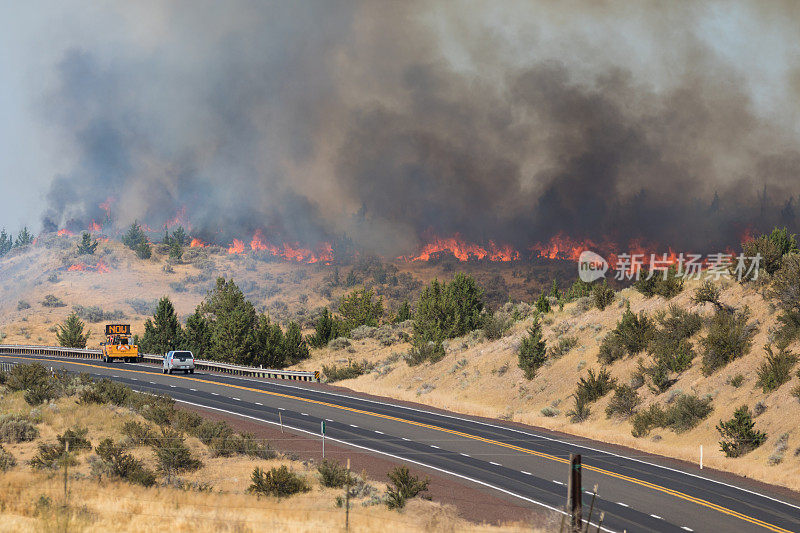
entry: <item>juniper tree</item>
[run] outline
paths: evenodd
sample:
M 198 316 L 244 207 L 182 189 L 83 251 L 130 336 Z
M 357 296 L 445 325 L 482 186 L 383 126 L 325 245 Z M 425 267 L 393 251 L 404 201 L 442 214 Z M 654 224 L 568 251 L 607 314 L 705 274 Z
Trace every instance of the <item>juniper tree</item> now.
M 93 255 L 95 252 L 98 245 L 99 244 L 97 240 L 92 241 L 90 233 L 84 232 L 82 235 L 81 243 L 80 241 L 77 245 L 77 253 L 80 255 Z
M 168 297 L 164 296 L 159 300 L 156 310 L 152 319 L 147 319 L 145 323 L 145 331 L 141 341 L 141 348 L 144 352 L 161 354 L 175 349 L 182 344 L 182 330 L 174 306 Z
M 137 251 L 138 247 L 143 244 L 147 245 L 147 237 L 138 222 L 139 221 L 134 221 L 131 225 L 128 230 L 122 238 L 122 243 L 132 250 Z
M 339 304 L 339 312 L 343 318 L 345 327 L 348 331 L 363 325 L 376 327 L 383 314 L 383 303 L 380 297 L 373 301 L 374 291 L 370 289 L 363 288 L 355 290 L 348 295 L 342 298 Z
M 733 417 L 727 421 L 721 421 L 716 427 L 722 438 L 720 442 L 721 450 L 725 453 L 726 457 L 739 457 L 755 449 L 765 442 L 767 437 L 765 433 L 754 429 L 754 423 L 751 412 L 746 405 L 743 405 L 735 411 Z
M 299 325 L 295 322 L 290 322 L 284 336 L 283 349 L 286 360 L 288 364 L 295 364 L 309 357 L 309 349 L 304 339 Z
M 91 332 L 84 333 L 85 324 L 80 319 L 76 313 L 72 312 L 66 319 L 64 324 L 58 326 L 59 331 L 55 334 L 60 346 L 75 348 L 85 348 Z
M 0 257 L 6 254 L 13 246 L 13 236 L 8 234 L 4 228 L 0 232 Z
M 518 365 L 524 372 L 526 379 L 533 379 L 537 371 L 546 361 L 546 344 L 542 337 L 541 325 L 537 317 L 534 323 L 528 331 L 528 335 L 522 339 L 518 352 Z
M 193 352 L 194 356 L 201 359 L 207 357 L 210 352 L 212 340 L 212 330 L 210 322 L 200 311 L 198 307 L 195 312 L 186 319 L 186 323 L 184 331 L 182 347 Z
M 398 324 L 412 318 L 412 313 L 410 303 L 406 298 L 401 304 L 396 315 L 395 320 Z
M 337 320 L 326 306 L 320 314 L 315 324 L 315 333 L 309 337 L 309 344 L 314 347 L 324 347 L 333 339 L 340 335 L 342 328 L 338 319 Z
M 218 360 L 232 362 L 247 360 L 251 355 L 254 328 L 257 320 L 257 315 L 253 304 L 246 300 L 240 288 L 232 281 L 219 277 L 216 285 L 201 305 L 201 312 L 207 315 L 212 325 L 212 356 Z
M 34 242 L 34 237 L 28 229 L 26 225 L 20 232 L 17 236 L 16 240 L 14 243 L 15 248 L 26 246 Z

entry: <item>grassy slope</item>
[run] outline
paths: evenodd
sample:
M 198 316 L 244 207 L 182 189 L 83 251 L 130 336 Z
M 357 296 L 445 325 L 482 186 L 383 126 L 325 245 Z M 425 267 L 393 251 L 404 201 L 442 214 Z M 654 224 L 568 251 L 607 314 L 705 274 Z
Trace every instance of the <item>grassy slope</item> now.
M 650 452 L 695 462 L 699 460 L 699 446 L 703 444 L 705 465 L 800 490 L 800 447 L 800 433 L 796 428 L 800 413 L 800 402 L 789 393 L 798 382 L 796 377 L 772 393 L 764 394 L 755 385 L 757 368 L 764 358 L 763 346 L 776 317 L 770 306 L 756 291 L 728 283 L 721 300 L 737 307 L 748 305 L 760 327 L 750 354 L 707 377 L 701 374 L 698 358 L 669 391 L 657 396 L 644 387 L 638 390 L 644 399 L 643 408 L 656 401 L 664 404 L 675 391 L 714 396 L 713 413 L 695 429 L 680 435 L 666 429 L 656 429 L 647 437 L 637 439 L 630 434 L 630 422 L 606 419 L 605 408 L 612 394 L 591 405 L 592 416 L 585 423 L 571 424 L 565 414 L 573 405 L 571 398 L 578 380 L 590 368 L 600 369 L 597 357 L 600 341 L 615 326 L 623 311 L 623 297 L 629 300 L 633 312 L 646 311 L 649 315 L 673 303 L 711 316 L 711 305 L 695 306 L 689 301 L 695 285 L 690 282 L 684 292 L 669 302 L 659 297 L 647 299 L 632 289 L 623 290 L 612 305 L 602 312 L 595 308 L 580 314 L 573 303 L 545 318 L 544 333 L 549 345 L 553 344 L 560 332 L 579 337 L 579 345 L 568 354 L 541 369 L 535 379 L 528 381 L 517 366 L 516 350 L 532 319 L 517 322 L 508 335 L 496 342 L 469 337 L 457 340 L 445 358 L 437 363 L 410 367 L 397 357 L 409 348 L 405 345 L 383 347 L 371 339 L 354 342 L 350 351 L 326 349 L 313 352 L 313 359 L 299 366 L 320 368 L 322 364 L 341 364 L 348 359 L 365 359 L 379 364 L 374 372 L 340 383 L 355 390 L 417 402 L 465 413 L 506 419 L 549 428 Z M 747 404 L 752 408 L 758 401 L 766 405 L 766 411 L 756 418 L 756 428 L 767 432 L 768 440 L 763 446 L 742 458 L 728 459 L 720 452 L 715 425 L 722 419 L 729 419 L 737 406 Z M 626 384 L 636 368 L 635 357 L 616 362 L 611 368 L 612 375 Z M 768 465 L 768 458 L 774 451 L 777 439 L 782 433 L 789 433 L 788 449 L 780 466 Z M 746 378 L 738 389 L 727 383 L 729 378 L 740 373 Z M 561 411 L 557 417 L 544 417 L 540 410 L 548 405 Z
M 145 488 L 119 481 L 99 480 L 92 477 L 88 461 L 93 452 L 85 452 L 77 456 L 80 465 L 70 468 L 69 491 L 69 531 L 256 531 L 260 530 L 313 531 L 342 529 L 343 510 L 334 505 L 335 497 L 342 494 L 342 490 L 324 488 L 318 482 L 314 465 L 286 459 L 252 460 L 244 457 L 214 458 L 196 438 L 190 437 L 186 443 L 205 464 L 199 471 L 180 476 L 182 480 L 210 483 L 214 492 L 196 492 L 167 487 Z M 36 452 L 37 442 L 55 442 L 55 436 L 76 424 L 89 429 L 88 438 L 95 445 L 106 436 L 121 441 L 121 427 L 127 420 L 144 420 L 127 409 L 107 406 L 77 404 L 71 397 L 38 409 L 40 437 L 36 441 L 3 445 L 17 460 L 17 466 L 5 473 L 0 473 L 0 531 L 17 531 L 62 530 L 66 515 L 58 508 L 64 502 L 62 472 L 44 473 L 31 470 L 26 463 Z M 365 500 L 354 499 L 351 511 L 351 528 L 355 531 L 383 531 L 387 523 L 402 531 L 518 531 L 513 527 L 504 528 L 473 525 L 459 519 L 452 508 L 431 502 L 412 500 L 402 513 L 388 510 L 384 505 L 360 505 Z M 260 498 L 244 493 L 255 465 L 265 469 L 282 464 L 304 475 L 311 483 L 312 491 L 280 500 L 273 498 Z M 29 414 L 31 410 L 17 393 L 4 392 L 0 398 L 0 413 Z M 152 453 L 148 447 L 133 448 L 132 453 L 154 467 Z M 53 504 L 43 508 L 36 503 L 47 496 Z M 382 492 L 384 484 L 371 482 Z

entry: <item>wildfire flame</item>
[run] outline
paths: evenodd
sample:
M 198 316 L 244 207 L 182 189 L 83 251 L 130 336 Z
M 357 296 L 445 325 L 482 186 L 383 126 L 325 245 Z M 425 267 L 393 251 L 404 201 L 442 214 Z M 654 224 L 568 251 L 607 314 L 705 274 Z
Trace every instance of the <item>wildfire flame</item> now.
M 106 201 L 99 204 L 99 207 L 106 212 L 106 218 L 110 220 L 111 218 L 111 209 L 113 205 L 116 201 L 116 199 L 110 196 L 109 196 Z
M 74 234 L 73 232 L 65 228 L 61 229 L 57 232 L 58 237 L 59 236 L 73 236 Z
M 186 214 L 186 206 L 182 206 L 176 213 L 174 217 L 168 220 L 165 224 L 165 229 L 177 226 L 183 226 L 187 231 L 191 231 L 191 225 Z
M 249 245 L 250 250 L 255 251 L 265 251 L 274 256 L 283 258 L 289 261 L 309 263 L 316 263 L 320 261 L 329 262 L 333 260 L 333 249 L 331 244 L 326 242 L 319 243 L 313 252 L 310 248 L 303 247 L 297 242 L 284 242 L 279 245 L 275 245 L 266 240 L 261 230 L 257 230 L 251 239 Z M 243 254 L 246 250 L 244 242 L 238 239 L 234 239 L 232 243 L 228 248 L 228 254 Z
M 74 264 L 67 268 L 68 271 L 79 271 L 84 272 L 91 271 L 101 273 L 107 273 L 111 270 L 104 261 L 99 260 L 96 265 L 89 265 L 81 263 Z
M 190 247 L 194 248 L 199 247 L 204 247 L 208 246 L 208 245 L 198 238 L 193 238 L 190 243 Z
M 88 226 L 87 229 L 90 232 L 98 232 L 102 231 L 102 225 L 93 220 Z
M 238 239 L 234 239 L 230 247 L 229 245 L 228 252 L 230 254 L 240 254 L 244 253 L 245 249 L 244 242 Z

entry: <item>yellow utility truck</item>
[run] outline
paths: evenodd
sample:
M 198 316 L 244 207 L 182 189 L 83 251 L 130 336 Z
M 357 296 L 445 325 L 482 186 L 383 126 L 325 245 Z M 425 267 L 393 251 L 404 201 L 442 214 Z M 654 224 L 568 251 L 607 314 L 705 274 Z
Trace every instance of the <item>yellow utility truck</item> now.
M 102 358 L 103 362 L 112 362 L 116 360 L 121 360 L 124 362 L 139 362 L 139 356 L 138 346 L 133 344 L 129 324 L 110 324 L 105 327 L 106 341 L 101 343 L 102 351 Z

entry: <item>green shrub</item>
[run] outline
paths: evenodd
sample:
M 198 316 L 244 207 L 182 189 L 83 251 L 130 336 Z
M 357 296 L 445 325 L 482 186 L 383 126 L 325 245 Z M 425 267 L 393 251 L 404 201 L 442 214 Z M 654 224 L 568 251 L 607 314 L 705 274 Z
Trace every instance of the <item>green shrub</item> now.
M 614 329 L 602 341 L 598 358 L 605 364 L 610 364 L 625 355 L 636 355 L 646 348 L 653 334 L 655 328 L 652 320 L 643 312 L 637 315 L 631 312 L 629 303 L 620 320 Z
M 123 479 L 132 483 L 148 487 L 153 486 L 156 481 L 155 473 L 147 468 L 144 463 L 125 451 L 124 447 L 114 443 L 112 439 L 106 438 L 95 448 L 95 452 L 101 458 L 103 469 L 108 476 Z
M 26 310 L 31 308 L 31 304 L 28 302 L 23 300 L 19 300 L 17 306 L 17 310 L 20 311 Z
M 778 320 L 781 324 L 780 337 L 786 344 L 800 337 L 800 254 L 792 254 L 783 258 L 781 267 L 774 275 L 767 294 L 770 298 L 774 299 L 781 310 Z
M 666 423 L 666 414 L 662 408 L 657 404 L 653 404 L 647 409 L 638 411 L 633 416 L 631 420 L 632 424 L 632 435 L 637 438 L 647 436 L 651 431 L 657 427 L 664 427 Z
M 42 306 L 47 307 L 54 308 L 61 307 L 65 307 L 66 305 L 61 299 L 52 294 L 46 295 L 41 303 Z
M 68 448 L 71 453 L 78 453 L 84 450 L 90 450 L 92 447 L 91 443 L 86 437 L 88 433 L 88 428 L 81 428 L 76 426 L 76 427 L 67 429 L 63 434 L 57 436 L 57 440 L 60 445 L 66 449 Z
M 592 293 L 592 285 L 580 279 L 576 279 L 573 283 L 564 296 L 565 301 L 571 301 L 576 300 L 580 298 L 587 297 Z
M 312 347 L 321 348 L 327 346 L 329 342 L 341 336 L 345 333 L 344 328 L 340 320 L 333 316 L 326 306 L 320 314 L 315 323 L 315 333 L 308 338 L 308 342 Z
M 671 304 L 666 312 L 661 312 L 656 315 L 655 321 L 660 328 L 658 337 L 669 339 L 685 339 L 693 336 L 701 330 L 703 323 L 702 316 L 698 313 L 689 311 L 676 305 Z
M 702 365 L 704 374 L 709 375 L 718 369 L 749 352 L 752 344 L 752 340 L 756 332 L 756 326 L 748 322 L 750 314 L 746 306 L 744 310 L 731 313 L 721 310 L 717 310 L 712 318 L 707 336 L 701 339 L 701 344 L 704 350 L 702 358 Z
M 743 374 L 737 374 L 729 379 L 729 384 L 733 386 L 735 388 L 737 388 L 743 384 L 745 378 Z
M 434 363 L 439 361 L 445 357 L 445 351 L 442 342 L 426 341 L 421 341 L 416 338 L 412 339 L 412 346 L 408 353 L 404 358 L 409 366 L 415 366 L 427 361 Z
M 546 293 L 542 292 L 539 297 L 536 301 L 534 305 L 536 309 L 539 313 L 543 314 L 550 313 L 551 309 L 550 303 Z
M 699 304 L 710 303 L 720 310 L 727 308 L 720 301 L 721 290 L 711 279 L 707 278 L 702 281 L 700 286 L 696 289 L 692 298 L 692 303 Z
M 593 303 L 598 309 L 602 311 L 612 303 L 616 294 L 613 289 L 609 287 L 605 279 L 602 284 L 596 284 L 592 287 L 591 294 Z
M 386 494 L 386 501 L 389 509 L 398 509 L 403 508 L 406 504 L 407 500 L 417 497 L 428 490 L 429 479 L 422 479 L 416 475 L 412 475 L 407 467 L 404 465 L 395 468 L 386 475 L 390 481 Z
M 176 411 L 174 404 L 174 400 L 170 397 L 163 394 L 158 396 L 151 396 L 144 398 L 145 402 L 141 406 L 139 410 L 140 414 L 147 420 L 163 427 L 171 425 L 173 419 Z
M 682 291 L 684 282 L 682 278 L 677 277 L 677 269 L 671 266 L 668 270 L 660 272 L 647 271 L 646 275 L 644 271 L 640 271 L 639 278 L 635 281 L 633 285 L 635 289 L 648 298 L 658 295 L 668 299 L 672 298 Z
M 588 419 L 591 414 L 591 411 L 589 405 L 589 401 L 584 397 L 577 394 L 573 394 L 574 406 L 571 410 L 567 411 L 566 415 L 572 423 L 579 423 Z
M 635 389 L 628 385 L 623 384 L 615 386 L 614 393 L 606 409 L 607 418 L 614 416 L 627 419 L 633 415 L 636 409 L 641 402 L 641 399 Z
M 39 432 L 35 425 L 27 418 L 19 415 L 5 415 L 0 418 L 0 442 L 13 443 L 31 441 L 35 439 L 39 436 Z
M 119 406 L 126 405 L 130 398 L 132 392 L 130 388 L 120 383 L 104 378 L 99 381 L 93 383 L 89 386 L 83 389 L 79 395 L 79 402 L 88 404 L 92 403 L 101 404 L 111 404 Z
M 733 458 L 742 456 L 757 448 L 765 442 L 767 437 L 765 433 L 754 429 L 754 424 L 752 415 L 747 405 L 743 405 L 736 410 L 732 418 L 727 421 L 721 421 L 716 427 L 722 438 L 720 442 L 721 449 L 727 457 Z
M 355 290 L 348 295 L 342 298 L 339 303 L 338 310 L 343 319 L 344 330 L 348 332 L 356 327 L 364 325 L 373 327 L 377 326 L 384 313 L 382 297 L 378 297 L 377 300 L 373 301 L 375 295 L 372 289 L 363 288 Z
M 7 451 L 0 444 L 0 472 L 4 472 L 14 467 L 17 463 L 16 459 L 11 453 Z
M 348 479 L 352 485 L 354 480 L 347 468 L 337 461 L 333 460 L 323 459 L 317 468 L 320 478 L 321 484 L 326 487 L 335 488 L 340 488 L 348 484 Z
M 185 443 L 185 438 L 182 433 L 173 430 L 162 426 L 161 434 L 154 439 L 151 443 L 156 460 L 158 472 L 165 476 L 167 482 L 171 481 L 174 475 L 184 472 L 189 472 L 197 470 L 202 467 L 203 463 L 194 457 Z
M 25 391 L 24 396 L 25 401 L 30 405 L 35 406 L 54 399 L 59 398 L 59 391 L 57 385 L 52 380 L 47 382 L 38 384 L 31 388 Z
M 694 395 L 680 395 L 676 399 L 666 410 L 666 417 L 665 426 L 678 433 L 684 432 L 694 428 L 703 420 L 708 417 L 713 410 L 711 397 L 707 397 L 702 399 Z
M 571 336 L 560 336 L 556 345 L 549 348 L 548 352 L 548 356 L 553 359 L 557 359 L 569 353 L 578 343 L 577 337 Z
M 762 235 L 757 238 L 742 244 L 744 258 L 750 258 L 760 254 L 761 260 L 759 266 L 760 270 L 764 271 L 771 275 L 778 270 L 783 255 L 781 247 L 770 239 L 768 235 Z M 744 273 L 748 271 L 752 266 L 752 261 L 746 259 Z M 751 281 L 754 275 L 752 275 L 742 281 Z
M 36 362 L 28 364 L 17 364 L 13 366 L 6 376 L 6 385 L 10 390 L 15 391 L 31 390 L 39 386 L 49 385 L 52 380 L 52 373 L 41 363 Z
M 522 338 L 518 351 L 518 365 L 523 371 L 526 378 L 530 380 L 534 378 L 539 368 L 546 362 L 547 356 L 547 348 L 545 342 L 542 338 L 541 325 L 537 317 L 533 323 L 526 336 Z
M 302 492 L 308 492 L 310 488 L 305 478 L 289 470 L 285 464 L 277 468 L 273 467 L 268 471 L 264 471 L 257 467 L 251 475 L 251 484 L 247 491 L 261 496 L 268 496 L 283 497 Z
M 204 419 L 199 415 L 195 413 L 187 411 L 176 409 L 172 417 L 171 424 L 173 428 L 181 432 L 193 433 L 204 423 Z
M 615 388 L 616 379 L 611 377 L 610 372 L 606 369 L 602 369 L 596 375 L 593 369 L 589 369 L 587 377 L 580 377 L 577 385 L 577 389 L 575 395 L 583 399 L 588 403 L 593 402 L 601 398 Z
M 133 445 L 138 446 L 147 445 L 155 436 L 150 426 L 144 423 L 141 423 L 137 421 L 130 421 L 123 423 L 122 432 L 130 441 Z
M 364 359 L 361 363 L 357 362 L 349 361 L 347 366 L 338 367 L 335 365 L 328 366 L 326 365 L 322 365 L 323 374 L 325 375 L 326 381 L 330 383 L 342 380 L 355 378 L 368 373 L 374 368 L 374 364 L 370 363 Z
M 765 349 L 767 353 L 765 360 L 759 367 L 757 371 L 757 385 L 761 387 L 763 392 L 766 393 L 773 391 L 791 379 L 791 372 L 798 360 L 798 356 L 787 350 L 785 346 L 781 346 L 777 354 L 773 353 L 771 345 L 766 345 Z
M 513 323 L 513 319 L 505 313 L 495 313 L 486 316 L 483 325 L 483 332 L 485 337 L 490 340 L 496 340 L 502 338 L 508 331 Z
M 54 444 L 40 443 L 38 446 L 38 452 L 29 462 L 31 468 L 39 470 L 53 470 L 66 465 L 73 466 L 77 464 L 76 460 L 73 453 L 67 453 L 63 444 L 59 443 Z

